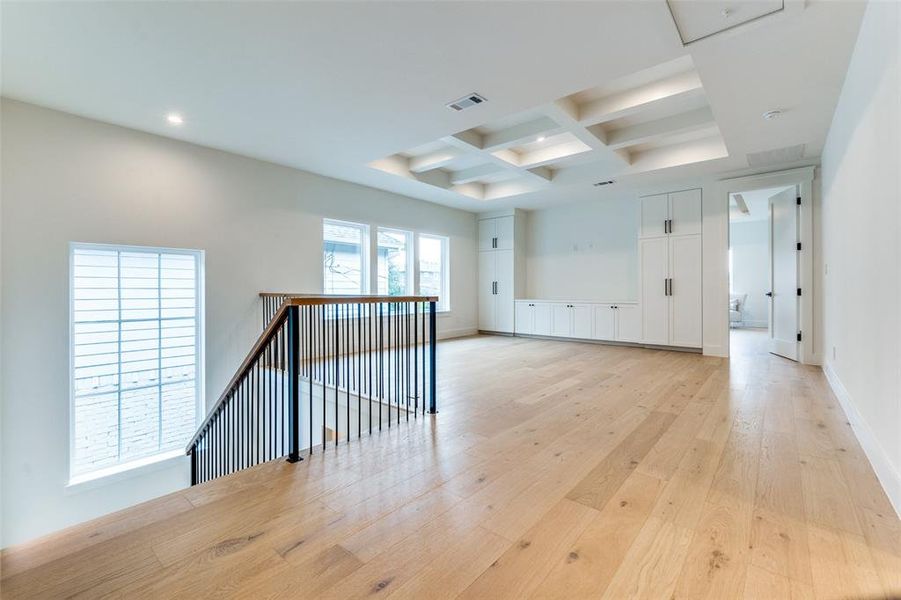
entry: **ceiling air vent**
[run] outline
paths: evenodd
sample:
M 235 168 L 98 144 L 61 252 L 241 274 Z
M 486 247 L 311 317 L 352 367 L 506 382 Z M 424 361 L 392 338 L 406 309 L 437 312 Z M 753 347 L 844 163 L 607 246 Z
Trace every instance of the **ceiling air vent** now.
M 477 93 L 473 93 L 458 99 L 446 105 L 447 107 L 456 111 L 460 111 L 482 103 L 486 102 L 486 99 Z
M 594 183 L 593 186 L 596 187 L 608 185 L 612 184 L 615 182 L 612 180 L 608 180 L 606 181 L 602 181 Z

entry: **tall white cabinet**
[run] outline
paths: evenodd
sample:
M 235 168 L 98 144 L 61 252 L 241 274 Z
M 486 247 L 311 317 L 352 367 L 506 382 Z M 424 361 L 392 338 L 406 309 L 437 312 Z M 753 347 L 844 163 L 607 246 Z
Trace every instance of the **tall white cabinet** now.
M 510 211 L 506 213 L 493 213 L 480 216 L 478 223 L 479 253 L 479 286 L 478 291 L 479 313 L 479 328 L 482 331 L 513 334 L 514 330 L 515 310 L 515 299 L 524 289 L 524 274 L 523 243 L 516 241 L 522 238 L 524 227 L 524 215 L 519 211 Z
M 642 342 L 646 344 L 700 348 L 702 343 L 702 199 L 700 188 L 641 197 L 639 243 L 641 279 Z

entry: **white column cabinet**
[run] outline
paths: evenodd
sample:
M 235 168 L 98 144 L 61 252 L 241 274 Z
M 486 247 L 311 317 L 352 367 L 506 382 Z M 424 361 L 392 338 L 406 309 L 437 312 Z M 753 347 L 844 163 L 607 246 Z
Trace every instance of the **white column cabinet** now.
M 512 333 L 514 328 L 513 251 L 509 250 L 479 252 L 479 326 L 481 330 L 496 332 Z
M 702 326 L 701 235 L 687 235 L 640 239 L 641 289 L 641 298 L 643 342 L 647 344 L 666 345 L 699 348 L 702 344 Z
M 480 218 L 478 222 L 479 257 L 479 288 L 478 292 L 479 308 L 479 330 L 498 333 L 513 333 L 517 314 L 515 307 L 515 298 L 523 289 L 524 258 L 522 256 L 522 248 L 515 248 L 515 229 L 521 226 L 523 216 L 518 210 L 510 214 Z

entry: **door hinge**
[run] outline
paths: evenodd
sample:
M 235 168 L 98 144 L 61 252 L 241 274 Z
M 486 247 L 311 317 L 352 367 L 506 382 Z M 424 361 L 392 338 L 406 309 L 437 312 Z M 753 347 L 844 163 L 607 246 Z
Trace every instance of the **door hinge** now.
M 802 294 L 802 290 L 801 288 L 797 288 L 797 296 L 801 296 Z
M 797 341 L 800 342 L 802 341 L 802 334 L 803 333 L 799 332 L 797 334 Z
M 799 195 L 796 199 L 796 203 L 799 207 L 801 204 L 801 198 Z
M 802 249 L 802 244 L 801 242 L 797 242 L 796 247 L 797 251 L 801 251 Z

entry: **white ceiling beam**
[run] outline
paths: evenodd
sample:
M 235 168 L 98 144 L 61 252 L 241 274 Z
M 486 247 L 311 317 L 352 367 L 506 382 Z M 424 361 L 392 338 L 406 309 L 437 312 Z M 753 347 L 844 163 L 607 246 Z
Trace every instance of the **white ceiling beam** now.
M 579 107 L 571 98 L 563 98 L 543 107 L 544 112 L 584 144 L 590 148 L 599 152 L 602 160 L 612 156 L 616 161 L 626 164 L 630 163 L 629 153 L 618 150 L 614 150 L 606 146 L 603 129 L 589 130 L 579 120 Z
M 409 170 L 415 173 L 419 173 L 444 167 L 460 157 L 461 153 L 459 150 L 451 149 L 446 149 L 419 156 L 411 157 L 408 164 Z
M 584 103 L 578 106 L 578 121 L 585 125 L 601 123 L 632 114 L 645 108 L 665 102 L 676 102 L 703 94 L 703 89 L 698 73 L 691 71 L 673 76 L 630 90 Z
M 479 165 L 459 171 L 451 173 L 450 178 L 451 183 L 455 185 L 460 185 L 476 181 L 486 176 L 495 174 L 508 170 L 494 163 L 488 163 Z
M 634 172 L 642 172 L 651 171 L 729 157 L 723 138 L 719 135 L 707 138 L 694 140 L 660 148 L 656 148 L 634 153 L 634 158 L 632 166 Z
M 468 130 L 441 139 L 446 143 L 469 153 L 481 156 L 486 162 L 515 173 L 523 177 L 543 184 L 548 183 L 548 179 L 519 166 L 518 155 L 510 150 L 500 150 L 496 154 L 482 149 L 482 136 L 473 130 Z M 504 159 L 505 155 L 509 160 Z
M 520 166 L 527 168 L 549 164 L 568 157 L 591 151 L 591 148 L 579 140 L 572 140 L 572 141 L 543 148 L 538 149 L 521 155 L 519 161 Z
M 483 139 L 483 149 L 490 151 L 495 151 L 527 142 L 534 141 L 539 136 L 543 135 L 548 136 L 559 132 L 560 126 L 554 121 L 546 116 L 507 128 L 499 131 L 486 134 Z
M 653 141 L 670 136 L 708 127 L 716 124 L 710 107 L 704 107 L 698 109 L 659 119 L 607 131 L 606 136 L 609 147 L 615 149 L 619 149 Z M 588 129 L 596 128 L 600 126 L 593 126 Z

